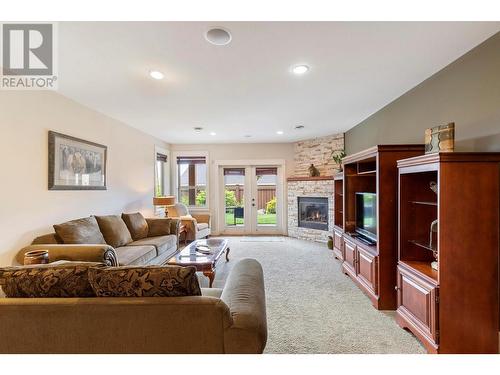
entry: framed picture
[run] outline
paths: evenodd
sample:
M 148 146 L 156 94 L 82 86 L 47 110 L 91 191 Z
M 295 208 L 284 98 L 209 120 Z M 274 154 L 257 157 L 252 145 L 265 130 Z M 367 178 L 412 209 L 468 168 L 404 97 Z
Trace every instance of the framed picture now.
M 49 131 L 48 143 L 49 149 L 48 182 L 48 186 L 49 190 L 106 190 L 106 169 L 107 147 L 102 145 L 55 132 Z

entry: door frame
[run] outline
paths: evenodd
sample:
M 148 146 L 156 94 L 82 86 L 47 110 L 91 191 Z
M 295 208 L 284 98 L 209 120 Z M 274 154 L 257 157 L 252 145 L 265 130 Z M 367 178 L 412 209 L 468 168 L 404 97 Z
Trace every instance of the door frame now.
M 257 160 L 214 160 L 213 176 L 215 197 L 214 207 L 216 215 L 214 215 L 215 223 L 214 223 L 215 234 L 221 234 L 225 227 L 224 225 L 225 213 L 222 209 L 222 204 L 220 188 L 223 184 L 222 178 L 219 171 L 223 167 L 249 167 L 274 166 L 278 167 L 278 177 L 277 196 L 282 198 L 278 200 L 278 208 L 279 212 L 276 230 L 272 230 L 273 234 L 282 235 L 286 233 L 286 224 L 287 202 L 285 194 L 286 174 L 285 168 L 286 164 L 284 159 L 265 159 Z M 242 235 L 249 234 L 245 229 L 239 231 L 235 229 L 233 235 Z M 245 201 L 245 206 L 249 205 L 250 202 Z M 247 183 L 247 175 L 245 181 Z M 263 235 L 267 233 L 262 232 Z M 245 207 L 246 210 L 249 208 Z

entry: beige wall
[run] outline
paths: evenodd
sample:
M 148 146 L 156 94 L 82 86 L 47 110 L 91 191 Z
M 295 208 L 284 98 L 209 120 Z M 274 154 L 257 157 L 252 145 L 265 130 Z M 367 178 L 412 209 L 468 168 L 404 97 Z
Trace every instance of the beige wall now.
M 53 92 L 28 92 L 0 91 L 0 163 L 2 174 L 0 189 L 0 265 L 10 264 L 14 254 L 17 250 L 31 241 L 36 235 L 52 231 L 51 224 L 92 214 L 112 214 L 124 212 L 140 211 L 146 214 L 152 214 L 151 198 L 153 194 L 154 174 L 154 151 L 155 145 L 166 147 L 165 143 Z M 107 191 L 51 191 L 47 190 L 48 130 L 52 130 L 108 146 L 108 169 Z
M 439 72 L 394 101 L 346 133 L 346 152 L 350 154 L 378 144 L 409 143 L 423 143 L 424 132 L 426 128 L 451 122 L 456 122 L 456 150 L 475 151 L 500 151 L 500 32 L 489 39 Z

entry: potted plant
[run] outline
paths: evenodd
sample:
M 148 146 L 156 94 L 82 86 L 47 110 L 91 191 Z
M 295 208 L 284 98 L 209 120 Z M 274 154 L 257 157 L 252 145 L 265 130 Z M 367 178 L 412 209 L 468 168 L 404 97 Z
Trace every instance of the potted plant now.
M 342 160 L 346 155 L 345 151 L 343 150 L 336 150 L 332 152 L 331 157 L 338 166 L 339 173 L 340 172 L 342 172 Z

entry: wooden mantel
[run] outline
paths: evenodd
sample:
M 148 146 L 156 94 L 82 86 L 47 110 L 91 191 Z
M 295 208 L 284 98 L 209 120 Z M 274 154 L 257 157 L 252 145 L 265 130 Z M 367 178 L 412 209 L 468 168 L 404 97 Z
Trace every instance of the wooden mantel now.
M 332 176 L 324 176 L 314 177 L 304 176 L 302 177 L 289 177 L 287 178 L 287 182 L 306 181 L 317 181 L 332 180 L 335 178 Z

